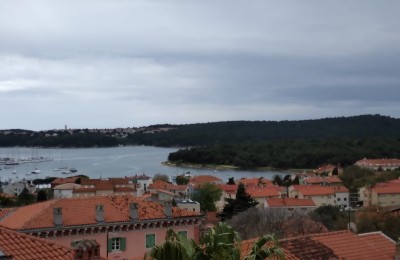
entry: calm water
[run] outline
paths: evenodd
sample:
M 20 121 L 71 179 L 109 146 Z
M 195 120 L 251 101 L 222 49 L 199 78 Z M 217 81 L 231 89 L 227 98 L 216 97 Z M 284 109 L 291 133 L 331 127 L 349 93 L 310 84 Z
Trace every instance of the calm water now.
M 165 148 L 140 146 L 134 147 L 93 148 L 72 149 L 6 148 L 0 148 L 0 157 L 24 158 L 41 156 L 51 158 L 51 161 L 36 163 L 22 164 L 5 170 L 4 165 L 0 165 L 0 176 L 2 181 L 13 179 L 26 179 L 43 178 L 51 176 L 58 177 L 62 176 L 64 177 L 74 175 L 72 174 L 67 175 L 52 169 L 63 167 L 72 167 L 78 170 L 77 174 L 84 174 L 93 178 L 117 177 L 130 176 L 144 173 L 149 176 L 153 176 L 158 173 L 165 174 L 171 177 L 190 171 L 192 175 L 215 175 L 226 181 L 231 177 L 237 179 L 243 177 L 262 177 L 270 179 L 275 175 L 282 173 L 266 171 L 247 171 L 225 170 L 194 169 L 190 168 L 165 166 L 160 164 L 168 159 L 168 154 L 177 150 L 176 148 Z M 26 175 L 35 169 L 40 169 L 41 173 L 34 175 Z M 16 174 L 12 174 L 15 169 Z

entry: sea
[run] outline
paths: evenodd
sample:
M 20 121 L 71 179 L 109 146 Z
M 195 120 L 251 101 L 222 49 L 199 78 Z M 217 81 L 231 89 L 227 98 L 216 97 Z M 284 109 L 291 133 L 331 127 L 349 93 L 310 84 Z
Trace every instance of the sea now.
M 22 180 L 43 179 L 49 177 L 64 177 L 82 174 L 94 178 L 102 178 L 131 176 L 144 174 L 151 177 L 157 174 L 169 175 L 171 182 L 175 176 L 183 174 L 198 175 L 214 175 L 225 181 L 232 177 L 236 180 L 244 177 L 248 178 L 259 177 L 263 177 L 267 179 L 271 179 L 277 174 L 282 176 L 288 174 L 287 172 L 267 171 L 234 170 L 230 169 L 225 170 L 203 169 L 168 166 L 162 164 L 167 161 L 169 153 L 177 151 L 179 148 L 165 148 L 146 146 L 127 146 L 123 147 L 101 148 L 26 148 L 20 147 L 4 148 L 0 148 L 0 158 L 13 158 L 17 159 L 42 157 L 49 160 L 41 162 L 26 163 L 10 166 L 0 165 L 0 181 L 5 182 L 11 182 Z M 69 174 L 63 174 L 60 168 L 75 168 L 77 172 Z M 41 172 L 37 174 L 31 174 L 32 171 Z

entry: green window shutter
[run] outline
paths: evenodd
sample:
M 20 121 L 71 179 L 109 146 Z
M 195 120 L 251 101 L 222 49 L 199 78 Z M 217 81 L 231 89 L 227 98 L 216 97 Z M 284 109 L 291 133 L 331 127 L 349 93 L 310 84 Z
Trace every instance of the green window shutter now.
M 125 251 L 126 249 L 126 238 L 121 238 L 121 251 Z
M 147 234 L 146 237 L 146 248 L 151 248 L 155 246 L 155 234 Z
M 108 253 L 109 252 L 113 251 L 112 250 L 112 239 L 108 239 L 107 244 Z
M 178 236 L 185 238 L 187 238 L 187 231 L 179 231 L 178 234 Z

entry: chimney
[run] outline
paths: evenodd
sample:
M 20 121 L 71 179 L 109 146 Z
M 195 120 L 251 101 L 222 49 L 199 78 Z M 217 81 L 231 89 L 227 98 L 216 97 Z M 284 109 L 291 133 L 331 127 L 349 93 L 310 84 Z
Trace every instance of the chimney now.
M 154 202 L 159 200 L 159 198 L 158 193 L 151 193 L 151 201 L 153 201 Z
M 129 210 L 130 216 L 131 221 L 137 221 L 139 219 L 138 206 L 139 208 L 138 203 L 131 203 L 130 206 Z
M 104 205 L 100 204 L 95 206 L 95 217 L 97 222 L 100 223 L 104 223 Z
M 62 208 L 60 207 L 56 208 L 53 208 L 53 221 L 56 226 L 61 226 L 63 225 L 62 214 Z
M 172 202 L 168 201 L 167 200 L 164 204 L 164 213 L 167 218 L 171 218 L 173 217 L 172 210 Z

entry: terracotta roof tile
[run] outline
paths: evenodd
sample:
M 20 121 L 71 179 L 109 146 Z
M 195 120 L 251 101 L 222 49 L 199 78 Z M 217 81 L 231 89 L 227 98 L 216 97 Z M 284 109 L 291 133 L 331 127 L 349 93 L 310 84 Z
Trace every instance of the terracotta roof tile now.
M 267 185 L 272 185 L 272 181 L 264 178 L 242 178 L 238 180 L 237 179 L 237 183 L 241 183 L 245 185 L 246 187 L 249 186 Z
M 316 206 L 312 199 L 306 199 L 288 198 L 269 198 L 271 199 L 267 199 L 267 204 L 268 202 L 269 207 L 294 207 L 299 206 L 297 207 L 304 206 L 311 207 Z
M 291 187 L 295 190 L 299 191 L 299 192 L 305 196 L 310 196 L 327 195 L 331 195 L 335 194 L 335 191 L 331 188 L 333 187 L 328 187 L 312 185 L 292 185 Z
M 198 175 L 190 178 L 189 182 L 192 183 L 196 184 L 211 183 L 221 183 L 222 181 L 221 179 L 215 176 L 209 175 Z
M 283 250 L 285 255 L 285 259 L 346 259 L 359 260 L 368 259 L 385 260 L 394 259 L 396 252 L 395 242 L 380 232 L 361 234 L 358 235 L 348 231 L 339 231 L 335 232 L 329 232 L 298 237 L 288 239 L 280 240 L 280 245 Z M 256 239 L 242 241 L 242 254 L 243 256 L 249 253 Z
M 95 216 L 95 205 L 104 205 L 104 212 L 105 222 L 121 222 L 130 221 L 129 210 L 130 203 L 138 203 L 139 213 L 139 220 L 161 219 L 166 217 L 164 213 L 164 206 L 158 203 L 148 201 L 136 198 L 130 195 L 115 195 L 113 196 L 92 197 L 84 198 L 76 198 L 53 200 L 22 207 L 18 208 L 14 211 L 10 213 L 0 221 L 0 225 L 8 228 L 20 230 L 27 229 L 47 228 L 54 227 L 53 218 L 53 208 L 62 208 L 62 217 L 64 226 L 69 226 L 93 224 L 97 223 Z M 173 207 L 173 218 L 198 216 L 198 213 Z
M 75 183 L 75 181 L 80 177 L 74 176 L 70 176 L 72 177 L 62 178 L 57 178 L 51 182 L 52 186 L 57 185 L 68 183 Z
M 46 260 L 59 259 L 74 259 L 74 251 L 69 248 L 61 246 L 49 241 L 35 237 L 23 234 L 4 228 L 0 227 L 0 249 L 4 254 L 8 256 L 12 256 L 12 260 L 33 259 L 42 259 Z
M 280 195 L 280 188 L 276 186 L 270 185 L 272 186 L 258 187 L 254 187 L 246 189 L 246 191 L 250 196 L 254 198 L 267 197 L 279 197 Z

